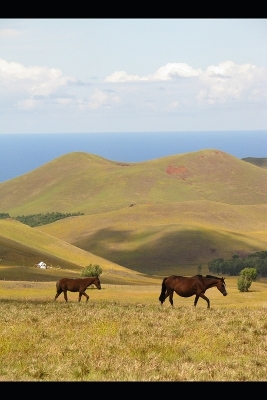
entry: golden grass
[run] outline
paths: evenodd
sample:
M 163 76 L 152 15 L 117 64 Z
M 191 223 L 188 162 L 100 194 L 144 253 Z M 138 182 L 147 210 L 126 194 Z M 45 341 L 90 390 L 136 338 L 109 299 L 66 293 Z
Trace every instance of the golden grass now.
M 252 282 L 251 292 L 241 294 L 237 289 L 237 278 L 225 277 L 229 295 L 224 297 L 214 287 L 206 292 L 211 302 L 211 309 L 207 310 L 205 301 L 200 299 L 196 308 L 193 307 L 193 297 L 185 299 L 175 295 L 173 310 L 167 302 L 161 307 L 158 300 L 161 280 L 156 286 L 108 285 L 103 284 L 103 290 L 91 289 L 86 290 L 90 297 L 88 304 L 83 300 L 79 304 L 77 293 L 70 293 L 68 304 L 61 296 L 54 302 L 55 282 L 14 282 L 0 281 L 0 327 L 1 331 L 0 352 L 0 381 L 136 381 L 260 381 L 266 381 L 267 365 L 267 324 L 266 320 L 267 302 L 266 282 Z
M 202 275 L 208 273 L 207 262 L 216 257 L 229 258 L 238 251 L 249 252 L 267 249 L 266 203 L 267 195 L 267 171 L 216 150 L 203 151 L 132 164 L 118 163 L 84 153 L 72 153 L 59 158 L 21 177 L 0 184 L 1 192 L 0 207 L 2 212 L 9 212 L 11 216 L 58 211 L 63 212 L 84 212 L 91 215 L 70 218 L 45 226 L 34 229 L 13 220 L 0 220 L 0 258 L 4 261 L 0 265 L 0 381 L 267 381 L 267 325 L 266 321 L 267 301 L 267 278 L 253 282 L 249 292 L 241 293 L 237 287 L 237 277 L 225 277 L 229 296 L 223 297 L 215 287 L 206 292 L 211 304 L 210 311 L 204 299 L 199 299 L 197 307 L 193 307 L 194 297 L 184 298 L 174 295 L 174 309 L 167 299 L 161 307 L 158 299 L 163 277 L 173 273 L 187 276 L 197 274 L 198 263 L 202 264 Z M 89 302 L 78 302 L 78 293 L 68 293 L 69 302 L 65 303 L 63 294 L 54 302 L 56 279 L 67 276 L 79 277 L 82 267 L 97 263 L 104 270 L 101 276 L 102 290 L 88 288 Z M 33 267 L 41 260 L 53 265 L 52 269 L 42 270 Z M 136 271 L 149 273 L 144 275 Z
M 92 300 L 97 301 L 103 300 L 104 301 L 117 302 L 118 304 L 129 303 L 139 303 L 155 305 L 160 304 L 158 299 L 161 289 L 162 278 L 151 278 L 150 283 L 146 284 L 140 284 L 125 280 L 125 284 L 117 283 L 105 283 L 105 276 L 101 276 L 102 290 L 98 290 L 94 287 L 87 290 L 88 294 Z M 248 308 L 267 307 L 267 279 L 263 278 L 257 281 L 252 283 L 249 292 L 239 292 L 237 285 L 238 277 L 231 277 L 227 276 L 225 279 L 227 287 L 228 295 L 224 297 L 216 288 L 209 289 L 206 294 L 210 300 L 212 308 L 222 307 L 225 308 Z M 18 281 L 0 280 L 0 299 L 17 299 L 45 301 L 52 301 L 56 293 L 55 284 L 56 280 L 52 282 L 42 282 Z M 174 304 L 175 308 L 193 306 L 194 297 L 184 298 L 174 294 Z M 76 302 L 79 294 L 68 292 L 68 297 L 70 302 Z M 197 308 L 206 308 L 208 304 L 202 299 L 198 300 Z M 171 308 L 168 298 L 163 304 L 163 308 Z M 56 300 L 59 302 L 65 302 L 63 294 Z

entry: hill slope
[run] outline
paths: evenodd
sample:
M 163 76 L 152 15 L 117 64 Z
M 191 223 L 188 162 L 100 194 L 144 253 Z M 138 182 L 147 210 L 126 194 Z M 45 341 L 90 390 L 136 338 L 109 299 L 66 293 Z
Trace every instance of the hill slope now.
M 229 258 L 234 254 L 243 254 L 267 249 L 267 170 L 236 158 L 218 150 L 204 150 L 196 152 L 166 157 L 139 163 L 125 163 L 110 161 L 95 155 L 84 153 L 71 153 L 56 159 L 27 174 L 0 184 L 0 212 L 8 213 L 12 216 L 52 212 L 72 213 L 81 212 L 87 215 L 64 219 L 48 225 L 32 229 L 31 232 L 46 233 L 72 245 L 85 251 L 126 268 L 144 273 L 164 275 L 174 273 L 189 274 L 196 273 L 198 264 L 203 264 L 203 273 L 207 272 L 207 261 L 218 257 Z M 32 246 L 33 239 L 28 239 L 28 247 L 36 252 L 38 248 Z M 6 241 L 5 233 L 2 229 L 0 240 Z M 20 254 L 20 261 L 28 250 L 24 249 Z M 47 252 L 54 255 L 51 248 L 47 247 Z
M 144 162 L 128 164 L 110 161 L 95 155 L 76 152 L 58 158 L 44 165 L 29 173 L 9 181 L 0 184 L 0 212 L 7 212 L 12 216 L 52 212 L 72 213 L 77 212 L 92 214 L 118 210 L 131 204 L 164 203 L 202 200 L 206 200 L 232 204 L 256 204 L 267 203 L 267 170 L 258 167 L 217 150 L 205 150 L 196 152 L 161 158 Z
M 243 161 L 248 162 L 254 165 L 262 168 L 267 169 L 267 158 L 259 158 L 249 157 L 245 157 L 247 158 L 242 158 Z
M 140 205 L 125 208 L 116 212 L 85 216 L 67 218 L 50 224 L 34 228 L 53 235 L 76 246 L 127 267 L 148 274 L 171 274 L 178 270 L 185 275 L 187 270 L 193 274 L 197 272 L 197 266 L 202 263 L 204 272 L 208 272 L 207 265 L 210 260 L 220 257 L 229 259 L 234 254 L 244 255 L 267 248 L 267 205 L 259 205 L 239 206 L 207 201 L 202 201 L 174 203 L 156 205 L 152 204 Z
M 24 275 L 33 279 L 52 280 L 65 276 L 76 277 L 80 276 L 82 268 L 90 264 L 96 264 L 100 265 L 103 271 L 102 277 L 104 278 L 103 282 L 110 282 L 123 283 L 126 277 L 131 280 L 135 280 L 147 282 L 146 277 L 141 276 L 135 271 L 130 270 L 110 261 L 104 259 L 47 234 L 33 229 L 17 221 L 10 219 L 2 219 L 0 222 L 0 253 L 3 263 L 0 267 L 0 273 L 1 279 L 21 280 Z M 35 268 L 35 264 L 42 260 L 46 262 L 46 264 L 53 267 L 46 270 L 41 270 Z M 14 274 L 10 273 L 8 266 L 21 267 L 13 269 Z M 31 267 L 25 272 L 25 266 Z

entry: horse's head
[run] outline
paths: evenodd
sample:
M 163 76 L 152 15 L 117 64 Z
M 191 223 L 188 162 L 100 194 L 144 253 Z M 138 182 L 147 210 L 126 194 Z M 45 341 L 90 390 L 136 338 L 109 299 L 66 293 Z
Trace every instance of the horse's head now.
M 217 287 L 219 291 L 224 295 L 222 296 L 226 296 L 228 294 L 226 289 L 226 285 L 224 279 L 225 278 L 220 278 L 217 284 Z
M 96 287 L 100 290 L 101 290 L 101 285 L 100 281 L 99 276 L 96 276 L 93 283 L 94 283 Z

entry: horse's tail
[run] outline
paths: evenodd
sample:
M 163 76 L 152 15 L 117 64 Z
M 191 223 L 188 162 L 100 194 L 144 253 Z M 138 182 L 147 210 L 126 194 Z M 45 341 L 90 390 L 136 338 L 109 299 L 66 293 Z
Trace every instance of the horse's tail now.
M 159 300 L 162 304 L 165 300 L 165 296 L 166 290 L 165 280 L 168 278 L 166 277 L 165 277 L 162 282 L 162 288 L 161 293 L 159 297 Z
M 59 291 L 60 289 L 60 283 L 59 279 L 56 283 L 56 290 Z

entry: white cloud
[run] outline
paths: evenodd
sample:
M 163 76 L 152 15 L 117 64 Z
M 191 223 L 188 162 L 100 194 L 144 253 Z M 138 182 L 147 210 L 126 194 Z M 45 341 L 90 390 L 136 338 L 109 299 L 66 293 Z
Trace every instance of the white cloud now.
M 12 90 L 20 89 L 28 92 L 30 96 L 38 95 L 47 96 L 60 87 L 67 85 L 68 81 L 73 81 L 74 78 L 65 76 L 64 77 L 60 69 L 35 66 L 26 67 L 19 63 L 13 62 L 8 62 L 0 58 L 0 85 L 4 88 L 8 88 Z
M 88 107 L 93 109 L 97 109 L 98 108 L 102 105 L 106 103 L 108 98 L 108 95 L 99 90 L 96 90 L 94 94 L 91 96 L 91 100 L 88 104 Z
M 140 77 L 136 75 L 129 75 L 124 71 L 116 71 L 110 75 L 102 82 L 91 83 L 81 82 L 78 77 L 65 76 L 60 69 L 36 66 L 27 67 L 21 64 L 0 59 L 0 100 L 2 109 L 8 109 L 9 113 L 15 113 L 17 109 L 24 111 L 40 110 L 48 112 L 57 108 L 62 112 L 65 108 L 68 113 L 75 111 L 82 115 L 83 111 L 88 110 L 94 115 L 96 110 L 105 110 L 114 111 L 114 119 L 117 112 L 129 114 L 140 113 L 144 116 L 147 111 L 152 118 L 153 113 L 166 115 L 206 108 L 217 106 L 231 105 L 235 102 L 241 105 L 253 103 L 265 106 L 267 98 L 267 69 L 250 64 L 237 65 L 230 61 L 223 62 L 218 65 L 210 65 L 204 72 L 200 69 L 195 69 L 184 63 L 168 63 L 150 74 Z
M 63 106 L 69 105 L 70 101 L 69 96 L 60 92 L 68 87 L 68 82 L 76 80 L 72 77 L 64 76 L 61 69 L 36 66 L 25 67 L 24 65 L 14 62 L 7 62 L 6 60 L 0 59 L 0 98 L 1 104 L 5 104 L 9 111 L 13 108 L 28 112 L 37 109 L 44 109 L 51 103 Z M 53 100 L 58 97 L 58 100 Z
M 204 72 L 200 69 L 195 69 L 184 63 L 169 63 L 159 69 L 154 73 L 141 77 L 137 75 L 129 75 L 124 71 L 117 71 L 105 78 L 105 82 L 116 83 L 130 82 L 133 86 L 135 82 L 139 82 L 139 91 L 141 91 L 140 86 L 140 82 L 154 82 L 161 81 L 163 85 L 165 82 L 173 82 L 172 92 L 169 90 L 170 97 L 165 105 L 168 109 L 177 108 L 177 105 L 181 103 L 189 107 L 194 106 L 196 101 L 201 105 L 224 104 L 228 102 L 263 102 L 267 100 L 267 69 L 250 64 L 236 65 L 234 62 L 226 61 L 216 65 L 211 65 Z M 186 78 L 183 84 L 176 78 Z M 190 99 L 188 94 L 191 91 Z M 145 89 L 149 90 L 147 85 Z
M 237 65 L 230 61 L 226 61 L 216 66 L 209 66 L 205 72 L 199 76 L 199 83 L 201 87 L 197 96 L 198 100 L 207 102 L 211 104 L 216 102 L 239 101 L 250 101 L 255 102 L 267 100 L 267 70 L 264 68 L 260 68 L 250 64 Z
M 37 101 L 33 99 L 26 99 L 28 100 L 19 101 L 17 104 L 18 108 L 21 110 L 29 111 L 35 109 L 37 105 Z
M 196 70 L 194 69 L 190 66 L 184 63 L 169 63 L 164 66 L 160 68 L 152 75 L 152 79 L 157 80 L 167 80 L 172 79 L 178 77 L 188 77 L 186 78 L 198 76 L 202 73 L 201 69 Z
M 18 36 L 22 35 L 22 32 L 14 29 L 0 29 L 0 38 L 2 39 L 18 37 Z
M 184 63 L 169 63 L 164 66 L 159 68 L 155 73 L 146 76 L 140 77 L 137 75 L 129 75 L 124 71 L 117 71 L 113 73 L 109 76 L 105 78 L 105 82 L 120 82 L 143 81 L 161 81 L 170 80 L 176 77 L 193 77 L 198 76 L 202 73 L 201 69 L 195 70 L 190 66 Z
M 137 75 L 129 75 L 124 71 L 116 71 L 109 76 L 105 78 L 105 82 L 125 82 L 136 81 L 145 80 L 145 78 L 141 78 Z
M 106 107 L 110 107 L 114 104 L 119 104 L 120 100 L 119 96 L 115 95 L 112 93 L 104 92 L 98 89 L 97 88 L 91 96 L 89 101 L 85 101 L 80 99 L 77 101 L 77 105 L 78 103 L 80 109 L 84 109 L 86 108 L 93 109 L 97 109 L 103 106 Z
M 178 101 L 175 101 L 171 103 L 170 102 L 169 107 L 171 109 L 175 109 L 179 107 L 180 105 Z
M 68 98 L 58 98 L 57 101 L 58 103 L 64 106 L 65 105 L 67 105 L 71 103 L 72 101 L 72 99 Z

